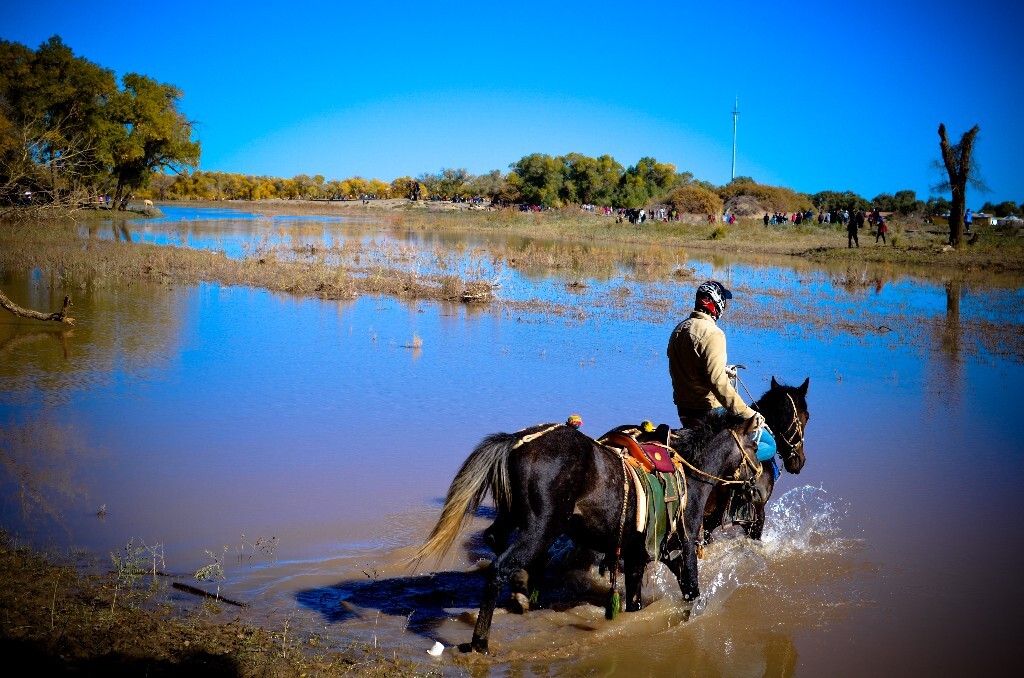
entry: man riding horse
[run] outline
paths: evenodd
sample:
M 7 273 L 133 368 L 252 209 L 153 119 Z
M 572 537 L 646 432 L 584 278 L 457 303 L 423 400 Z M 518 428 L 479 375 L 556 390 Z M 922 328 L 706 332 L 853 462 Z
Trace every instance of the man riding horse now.
M 733 294 L 716 280 L 709 280 L 699 286 L 696 293 L 694 310 L 689 317 L 677 325 L 670 338 L 667 350 L 674 402 L 682 425 L 689 428 L 698 424 L 717 408 L 723 408 L 733 414 L 756 419 L 755 430 L 760 432 L 760 444 L 771 447 L 774 454 L 774 443 L 768 431 L 763 429 L 764 417 L 745 403 L 730 381 L 737 376 L 736 367 L 727 364 L 726 341 L 725 334 L 717 324 Z

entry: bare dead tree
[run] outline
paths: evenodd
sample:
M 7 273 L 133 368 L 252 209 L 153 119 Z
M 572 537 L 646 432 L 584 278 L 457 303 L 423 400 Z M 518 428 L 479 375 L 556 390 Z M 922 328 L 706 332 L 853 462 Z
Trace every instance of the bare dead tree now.
M 0 290 L 0 307 L 1 307 L 17 316 L 39 320 L 60 322 L 71 325 L 75 324 L 75 319 L 67 315 L 69 309 L 72 305 L 70 297 L 65 296 L 61 311 L 52 313 L 45 313 L 23 308 L 19 306 L 12 301 Z
M 976 125 L 965 133 L 957 144 L 949 144 L 944 124 L 940 123 L 938 130 L 942 162 L 941 167 L 945 169 L 949 179 L 939 183 L 934 190 L 951 192 L 951 206 L 949 220 L 949 244 L 955 247 L 961 244 L 963 237 L 966 200 L 966 189 L 968 184 L 981 191 L 987 190 L 978 174 L 978 170 L 972 158 L 974 140 L 980 128 Z
M 8 152 L 0 155 L 0 195 L 12 204 L 0 206 L 0 217 L 46 217 L 48 212 L 56 212 L 56 216 L 63 216 L 88 200 L 88 191 L 82 187 L 84 174 L 96 169 L 95 146 L 80 135 L 66 135 L 64 130 L 66 119 L 44 125 L 40 120 L 15 125 L 10 135 L 18 140 Z M 43 195 L 33 195 L 30 204 L 22 203 L 20 191 L 27 186 Z

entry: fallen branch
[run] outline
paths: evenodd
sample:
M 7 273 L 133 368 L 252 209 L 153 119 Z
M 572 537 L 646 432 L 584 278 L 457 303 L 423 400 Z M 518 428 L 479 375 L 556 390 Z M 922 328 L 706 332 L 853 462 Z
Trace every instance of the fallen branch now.
M 22 308 L 9 299 L 1 290 L 0 292 L 0 306 L 17 316 L 46 321 L 51 321 L 62 322 L 71 325 L 75 325 L 75 320 L 67 315 L 68 309 L 73 305 L 69 296 L 65 296 L 61 312 L 49 313 L 49 314 Z
M 248 607 L 247 603 L 235 601 L 206 591 L 197 587 L 178 582 L 173 582 L 172 587 L 179 590 L 203 597 L 217 600 L 224 603 L 240 607 Z

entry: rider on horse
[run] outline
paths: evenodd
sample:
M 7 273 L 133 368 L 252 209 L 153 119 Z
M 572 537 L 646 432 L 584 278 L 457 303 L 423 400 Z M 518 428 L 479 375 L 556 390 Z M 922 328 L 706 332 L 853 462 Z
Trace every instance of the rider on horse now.
M 694 311 L 674 329 L 668 344 L 667 353 L 674 400 L 683 427 L 691 427 L 700 423 L 717 407 L 746 418 L 757 417 L 755 430 L 762 432 L 765 417 L 745 403 L 734 387 L 737 371 L 736 365 L 727 365 L 726 336 L 717 323 L 733 294 L 718 281 L 709 280 L 699 286 L 696 293 Z M 762 437 L 758 439 L 770 445 L 774 454 L 774 441 Z

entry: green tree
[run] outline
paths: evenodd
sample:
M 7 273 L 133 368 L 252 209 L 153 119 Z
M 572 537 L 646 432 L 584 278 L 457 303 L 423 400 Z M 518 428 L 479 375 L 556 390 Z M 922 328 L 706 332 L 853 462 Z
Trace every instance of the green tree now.
M 912 190 L 900 190 L 895 193 L 893 201 L 893 210 L 903 215 L 909 215 L 917 211 L 918 203 L 916 196 L 916 192 Z
M 871 205 L 876 209 L 883 212 L 891 212 L 895 211 L 895 199 L 893 195 L 887 193 L 883 193 L 875 196 L 871 201 Z
M 112 72 L 75 55 L 56 35 L 34 51 L 20 44 L 0 40 L 0 188 L 8 192 L 19 185 L 59 201 L 102 181 L 103 164 L 99 161 L 98 138 L 103 132 L 107 99 L 118 89 Z
M 577 202 L 581 204 L 611 204 L 617 186 L 624 168 L 608 154 L 595 158 L 572 152 L 562 159 L 567 167 L 567 185 L 571 187 L 571 191 L 567 191 L 567 197 L 571 195 L 569 202 Z
M 156 171 L 163 169 L 179 172 L 198 166 L 200 155 L 200 143 L 192 140 L 194 123 L 187 120 L 177 107 L 183 93 L 174 86 L 160 83 L 146 76 L 130 73 L 122 78 L 123 88 L 110 97 L 107 107 L 109 124 L 106 142 L 106 157 L 111 173 L 116 180 L 115 203 L 120 206 L 125 192 L 144 187 Z
M 816 193 L 811 196 L 811 201 L 814 207 L 819 211 L 841 210 L 858 211 L 866 211 L 871 208 L 872 204 L 855 192 L 848 190 L 840 192 L 828 190 Z
M 642 157 L 637 164 L 626 169 L 621 178 L 618 190 L 618 204 L 625 207 L 636 208 L 642 207 L 652 200 L 661 198 L 682 181 L 681 175 L 677 175 L 675 165 L 659 163 L 653 157 Z
M 471 180 L 467 188 L 472 195 L 484 197 L 492 201 L 503 202 L 509 201 L 510 193 L 510 189 L 507 178 L 500 170 L 495 169 L 488 173 L 476 177 Z
M 1018 206 L 1012 201 L 1004 201 L 994 206 L 991 212 L 996 218 L 1002 218 L 1018 212 Z
M 925 211 L 927 216 L 940 216 L 949 212 L 951 207 L 950 203 L 946 198 L 939 196 L 931 196 L 925 204 Z
M 972 156 L 975 139 L 980 127 L 976 125 L 962 135 L 959 142 L 952 144 L 948 141 L 944 124 L 940 123 L 938 133 L 940 138 L 941 166 L 945 169 L 948 178 L 939 183 L 935 190 L 951 192 L 951 201 L 949 223 L 949 245 L 958 246 L 962 243 L 964 224 L 964 216 L 966 204 L 966 189 L 969 184 L 979 190 L 986 190 L 978 175 L 978 171 Z
M 465 185 L 472 180 L 472 177 L 465 168 L 453 169 L 455 168 L 443 168 L 440 173 L 440 177 L 437 188 L 441 197 L 448 200 L 464 197 Z
M 519 198 L 526 203 L 547 207 L 561 205 L 560 197 L 567 169 L 564 162 L 547 154 L 533 153 L 510 165 L 511 172 L 510 179 L 518 190 Z

